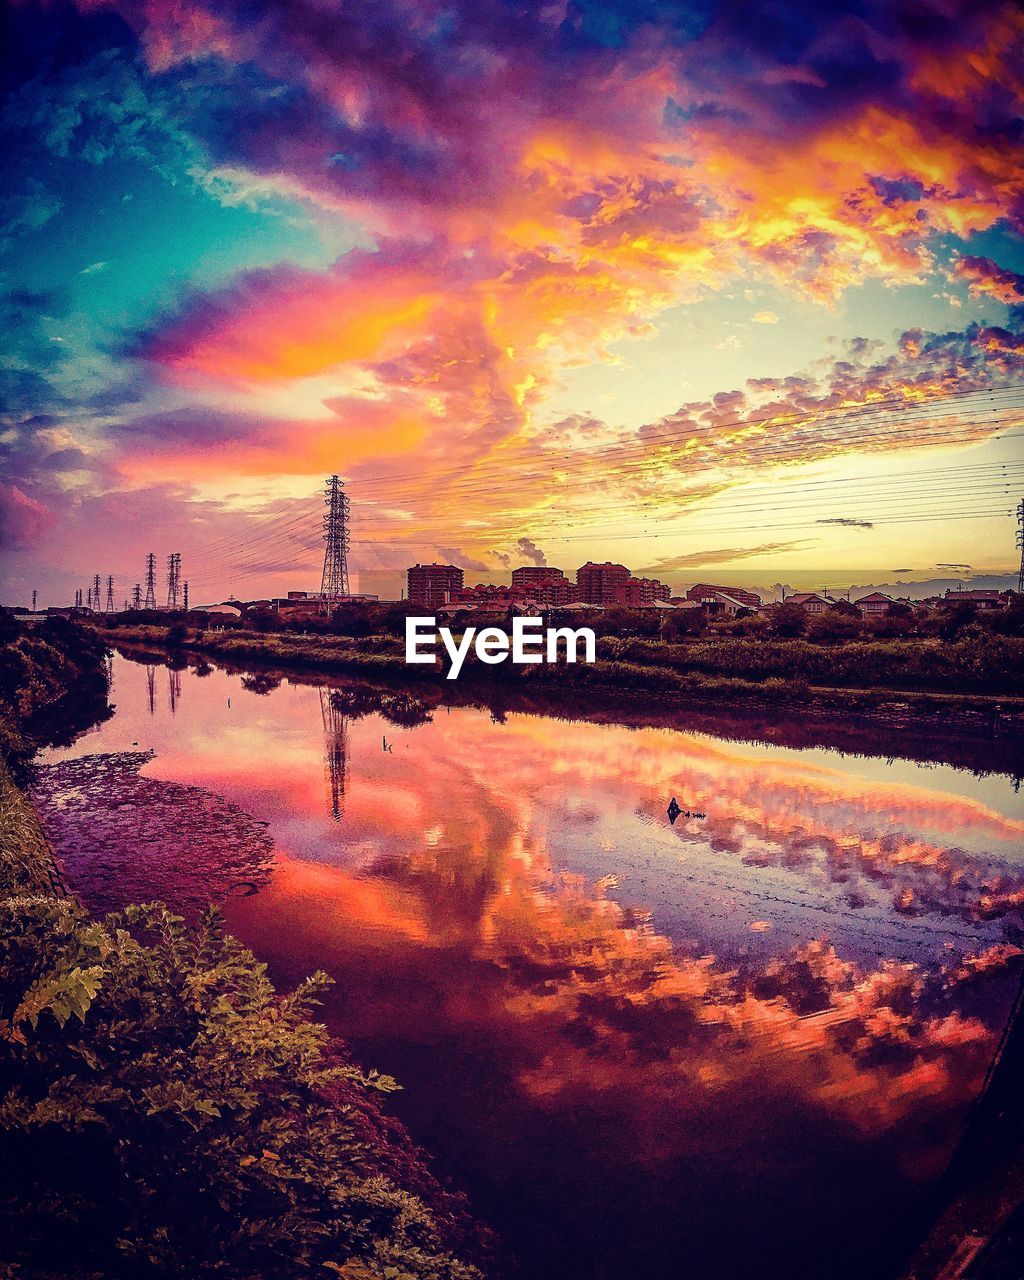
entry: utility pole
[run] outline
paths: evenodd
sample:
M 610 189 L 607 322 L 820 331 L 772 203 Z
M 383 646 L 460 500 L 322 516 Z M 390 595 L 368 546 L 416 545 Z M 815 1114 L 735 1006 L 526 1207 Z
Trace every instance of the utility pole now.
M 107 615 L 115 613 L 114 596 L 114 580 L 113 576 L 108 576 L 107 581 L 106 610 Z
M 157 610 L 155 591 L 155 553 L 147 553 L 146 564 L 146 589 L 144 605 L 145 610 Z
M 1021 499 L 1017 509 L 1017 525 L 1016 544 L 1021 553 L 1021 557 L 1018 580 L 1018 593 L 1024 594 L 1024 499 Z
M 325 490 L 325 503 L 327 510 L 323 517 L 323 529 L 325 549 L 321 589 L 321 602 L 323 610 L 329 613 L 336 602 L 350 594 L 347 554 L 349 547 L 349 498 L 344 492 L 344 482 L 335 474 L 327 478 Z
M 179 606 L 180 566 L 181 558 L 180 553 L 171 553 L 168 557 L 167 596 L 167 608 L 176 611 Z

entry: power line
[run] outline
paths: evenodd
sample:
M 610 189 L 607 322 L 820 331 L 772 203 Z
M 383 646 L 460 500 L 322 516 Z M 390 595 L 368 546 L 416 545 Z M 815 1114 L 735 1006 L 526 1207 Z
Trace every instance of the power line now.
M 877 417 L 892 416 L 895 410 L 902 409 L 908 422 L 915 423 L 948 403 L 980 398 L 1011 397 L 1010 408 L 1019 404 L 1024 388 L 1010 386 L 1003 388 L 980 388 L 949 392 L 927 401 L 913 403 L 904 396 L 895 396 L 856 406 L 823 407 L 796 414 L 776 411 L 770 414 L 732 417 L 701 425 L 693 424 L 681 429 L 604 445 L 594 449 L 574 449 L 552 453 L 566 461 L 612 456 L 621 451 L 648 451 L 653 446 L 676 440 L 687 441 L 707 435 L 717 436 L 726 428 L 776 425 L 783 429 L 827 425 L 833 419 L 858 423 Z M 422 478 L 422 472 L 408 472 L 357 477 L 360 493 L 378 483 L 390 487 L 403 479 L 418 480 Z M 500 473 L 505 474 L 513 458 L 506 458 L 493 464 Z M 448 473 L 457 476 L 464 474 L 466 463 L 448 469 Z M 550 463 L 550 454 L 536 459 L 538 464 Z M 986 411 L 993 413 L 1007 411 L 1001 405 Z M 444 475 L 444 471 L 431 471 L 432 480 Z
M 269 536 L 271 541 L 280 545 L 286 541 L 280 535 L 287 535 L 308 528 L 307 517 L 299 515 L 291 517 L 286 523 L 273 530 L 271 534 L 262 536 L 258 534 L 238 542 L 237 547 L 252 551 L 255 544 L 262 542 Z M 888 484 L 898 485 L 903 483 L 903 477 L 891 476 L 887 477 L 849 479 L 848 483 L 865 485 L 884 486 Z M 506 519 L 515 519 L 521 524 L 526 518 L 532 521 L 530 528 L 536 532 L 537 519 L 544 519 L 546 513 L 542 511 L 539 518 L 535 510 L 525 516 L 510 516 Z M 795 486 L 782 485 L 781 487 L 764 485 L 766 489 L 777 499 L 792 491 Z M 233 559 L 230 549 L 221 554 L 208 557 L 202 557 L 204 561 L 218 561 L 226 562 Z M 419 521 L 416 528 L 420 531 L 427 532 L 432 526 L 437 528 L 437 518 L 433 521 Z M 441 518 L 445 531 L 454 532 L 453 526 L 457 524 L 450 515 Z M 993 467 L 1000 470 L 1020 464 L 978 464 L 978 466 Z M 623 503 L 599 505 L 596 509 L 609 510 L 615 507 L 623 509 Z M 651 505 L 652 500 L 648 500 L 646 504 L 633 502 L 628 504 L 629 510 L 634 512 L 638 506 Z M 477 532 L 490 536 L 496 536 L 497 532 L 493 526 L 488 529 L 482 529 Z M 595 504 L 589 503 L 590 511 L 595 510 Z M 802 487 L 820 482 L 807 482 Z M 929 471 L 922 474 L 929 475 L 935 472 Z M 562 494 L 564 485 L 557 491 Z M 949 469 L 943 469 L 947 475 Z
M 565 512 L 535 507 L 520 514 L 508 511 L 508 500 L 520 493 L 535 494 L 534 479 L 557 485 L 557 498 L 563 498 L 581 484 L 593 485 L 591 477 L 557 478 L 552 474 L 553 463 L 592 464 L 604 457 L 626 458 L 641 451 L 645 455 L 638 463 L 621 462 L 605 479 L 619 483 L 634 470 L 640 483 L 656 480 L 664 483 L 668 466 L 653 452 L 677 438 L 683 441 L 683 452 L 672 457 L 670 476 L 677 477 L 681 463 L 697 464 L 697 459 L 685 451 L 704 433 L 720 434 L 731 422 L 725 420 L 699 426 L 590 450 L 571 450 L 545 457 L 530 456 L 549 468 L 508 475 L 508 460 L 473 467 L 471 463 L 451 471 L 436 471 L 414 478 L 446 496 L 465 497 L 477 490 L 489 469 L 502 468 L 500 494 L 506 501 L 506 513 L 496 525 L 479 524 L 467 530 L 449 515 L 420 520 L 414 525 L 420 541 L 357 539 L 363 545 L 403 547 L 428 544 L 433 535 L 491 541 L 525 532 L 562 541 L 580 541 L 598 536 L 640 538 L 675 536 L 684 531 L 676 528 L 636 533 L 636 522 L 666 517 L 666 497 L 655 496 L 587 505 L 587 513 L 605 521 L 628 515 L 632 520 L 628 531 L 563 535 L 557 531 L 564 526 Z M 773 424 L 790 435 L 782 441 L 761 440 L 743 445 L 740 460 L 745 467 L 759 461 L 766 465 L 808 460 L 794 457 L 794 450 L 812 441 L 794 437 L 793 433 L 817 429 L 812 439 L 818 446 L 887 445 L 905 439 L 910 424 L 918 422 L 922 414 L 934 418 L 937 409 L 947 409 L 950 403 L 985 396 L 990 400 L 1021 394 L 1012 388 L 952 392 L 921 405 L 908 405 L 905 397 L 898 398 L 903 412 L 898 417 L 880 401 L 855 408 L 816 409 L 799 418 L 777 412 L 762 418 L 736 418 L 731 424 L 745 428 Z M 300 533 L 309 528 L 307 512 L 311 499 L 299 498 L 269 515 L 251 518 L 245 534 L 227 535 L 190 551 L 201 573 L 230 572 L 245 577 L 247 567 L 288 550 L 294 559 L 295 544 L 310 549 Z M 978 501 L 1003 490 L 1021 463 L 978 464 L 963 469 L 965 482 L 956 491 Z M 787 495 L 797 495 L 821 482 L 809 480 L 779 487 L 762 483 L 766 501 L 749 492 L 730 505 L 730 510 L 764 513 L 780 509 Z M 842 494 L 861 505 L 882 499 L 907 478 L 891 475 L 878 477 L 844 477 L 827 483 L 847 485 Z M 901 489 L 901 508 L 920 512 L 913 518 L 936 520 L 950 515 L 949 503 L 927 489 Z M 967 429 L 961 420 L 947 424 L 934 423 L 922 439 L 919 432 L 912 443 L 931 446 L 981 442 L 975 429 Z M 374 521 L 385 520 L 396 533 L 406 524 L 371 508 L 376 504 L 361 500 L 356 504 Z M 386 496 L 395 501 L 395 482 L 402 479 L 401 472 L 390 476 L 368 477 L 365 483 L 391 485 Z M 786 510 L 813 509 L 818 499 L 807 495 L 787 501 Z M 999 512 L 973 509 L 957 511 L 958 518 L 991 518 Z M 715 496 L 715 491 L 690 491 L 680 496 L 697 504 Z M 744 523 L 741 528 L 793 528 L 821 526 L 816 522 L 752 526 Z M 732 531 L 729 526 L 702 526 L 702 532 Z M 984 441 L 1015 438 L 1019 433 L 1005 432 Z M 930 500 L 918 505 L 907 501 L 921 493 Z M 446 473 L 454 477 L 447 490 L 440 483 Z M 937 468 L 920 472 L 923 477 L 947 472 Z M 871 524 L 896 523 L 890 518 L 875 518 Z M 986 411 L 990 413 L 1008 412 L 1005 404 Z M 574 529 L 587 527 L 573 516 Z M 931 514 L 939 502 L 941 514 Z M 348 507 L 346 496 L 346 538 Z
M 876 401 L 856 408 L 840 407 L 813 411 L 796 418 L 776 412 L 770 415 L 737 417 L 673 432 L 665 432 L 645 440 L 630 440 L 587 450 L 570 450 L 541 456 L 531 453 L 530 457 L 542 470 L 518 474 L 520 485 L 524 479 L 551 480 L 551 465 L 558 460 L 577 464 L 598 461 L 610 456 L 643 454 L 643 461 L 631 465 L 649 471 L 651 449 L 678 439 L 688 443 L 704 435 L 719 435 L 730 426 L 780 425 L 788 430 L 826 425 L 835 417 L 848 428 L 828 438 L 836 442 L 846 439 L 851 431 L 861 432 L 865 421 L 894 416 L 888 405 L 901 406 L 908 416 L 905 423 L 917 423 L 920 417 L 951 401 L 981 397 L 1018 396 L 1024 393 L 1015 387 L 997 389 L 976 389 L 948 393 L 925 404 L 908 404 L 905 396 Z M 499 475 L 504 489 L 510 483 L 509 468 L 515 458 L 474 466 L 469 462 L 450 468 L 430 471 L 427 481 L 433 490 L 439 490 L 446 476 L 452 476 L 449 491 L 465 493 L 467 482 L 476 485 L 490 475 Z M 372 491 L 374 484 L 386 486 L 390 497 L 400 496 L 403 487 L 400 481 L 411 480 L 423 488 L 424 476 L 422 472 L 359 477 L 360 494 Z M 778 444 L 747 449 L 744 458 L 778 455 L 792 449 L 792 442 L 782 451 Z M 286 510 L 268 517 L 254 517 L 257 522 L 268 521 L 268 527 L 292 518 Z M 225 541 L 223 536 L 209 543 L 197 545 L 192 551 L 199 553 L 223 546 Z M 295 504 L 305 506 L 311 499 L 295 499 Z M 952 443 L 966 439 L 962 434 L 947 441 Z M 1005 408 L 996 407 L 987 412 L 1006 412 Z M 872 441 L 878 433 L 872 433 L 862 438 Z

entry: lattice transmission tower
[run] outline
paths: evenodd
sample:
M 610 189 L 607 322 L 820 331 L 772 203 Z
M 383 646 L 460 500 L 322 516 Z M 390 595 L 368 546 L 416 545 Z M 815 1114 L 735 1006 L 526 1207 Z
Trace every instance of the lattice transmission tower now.
M 134 611 L 139 611 L 142 607 L 142 591 L 141 584 L 136 583 L 133 588 L 131 607 Z
M 155 591 L 155 566 L 156 558 L 154 553 L 148 553 L 146 559 L 146 588 L 143 608 L 147 610 L 156 610 L 157 606 Z
M 106 614 L 113 614 L 115 611 L 114 596 L 114 580 L 113 576 L 108 576 L 107 581 L 106 603 L 105 610 Z
M 322 606 L 328 613 L 333 605 L 350 594 L 347 554 L 349 547 L 349 499 L 344 490 L 344 482 L 335 474 L 327 480 L 325 490 L 325 504 L 327 508 L 323 518 L 325 549 L 321 589 Z
M 1017 526 L 1016 544 L 1021 553 L 1021 558 L 1018 579 L 1018 593 L 1024 594 L 1024 499 L 1021 499 L 1017 509 Z
M 181 558 L 180 553 L 171 553 L 168 557 L 167 592 L 167 609 L 177 610 L 179 606 L 180 576 Z
M 101 600 L 101 580 L 100 575 L 96 574 L 93 581 L 93 610 L 98 613 L 100 612 L 102 607 Z

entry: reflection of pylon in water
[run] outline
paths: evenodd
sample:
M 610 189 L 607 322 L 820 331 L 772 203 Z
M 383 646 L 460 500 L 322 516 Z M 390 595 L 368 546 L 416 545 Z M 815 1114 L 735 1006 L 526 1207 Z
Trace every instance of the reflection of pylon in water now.
M 177 702 L 181 695 L 181 682 L 180 671 L 174 670 L 168 668 L 168 683 L 169 705 L 172 715 L 175 714 Z
M 321 687 L 319 692 L 325 739 L 325 766 L 329 782 L 332 816 L 339 820 L 344 812 L 347 771 L 347 738 L 346 719 L 333 700 L 331 690 Z
M 155 715 L 155 666 L 147 666 L 146 670 L 147 680 L 148 702 L 149 715 Z

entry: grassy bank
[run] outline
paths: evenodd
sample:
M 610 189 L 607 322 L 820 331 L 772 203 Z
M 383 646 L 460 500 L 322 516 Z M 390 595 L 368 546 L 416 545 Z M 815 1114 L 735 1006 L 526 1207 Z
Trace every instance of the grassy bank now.
M 515 666 L 509 663 L 487 666 L 469 657 L 457 682 L 446 681 L 441 667 L 406 665 L 400 640 L 390 636 L 350 637 L 240 631 L 197 631 L 148 625 L 107 627 L 111 640 L 166 657 L 168 652 L 203 654 L 229 666 L 275 666 L 296 671 L 348 674 L 453 688 L 479 686 L 525 693 L 569 693 L 574 705 L 589 696 L 613 695 L 632 702 L 684 707 L 745 707 L 762 711 L 786 709 L 855 717 L 896 728 L 929 726 L 984 735 L 1024 736 L 1024 639 L 999 636 L 966 636 L 955 642 L 927 639 L 876 641 L 820 646 L 805 642 L 724 638 L 674 645 L 657 640 L 601 638 L 594 664 Z
M 0 764 L 0 895 L 5 899 L 20 896 L 63 895 L 64 887 L 61 875 L 42 830 L 34 808 L 25 793 L 14 783 L 6 766 Z
M 17 782 L 25 781 L 31 760 L 40 746 L 62 744 L 70 741 L 85 728 L 111 714 L 107 702 L 106 638 L 92 630 L 56 617 L 32 628 L 23 628 L 0 609 L 0 756 Z
M 101 919 L 91 917 L 56 879 L 52 855 L 27 796 L 14 784 L 9 765 L 24 770 L 44 712 L 59 708 L 72 692 L 61 683 L 73 673 L 106 686 L 103 653 L 93 634 L 55 628 L 45 636 L 8 633 L 1 651 L 22 679 L 0 695 L 5 747 L 0 760 L 0 1229 L 0 1274 L 13 1280 L 132 1280 L 211 1276 L 235 1280 L 337 1276 L 358 1280 L 474 1280 L 479 1271 L 457 1259 L 471 1233 L 463 1208 L 431 1176 L 421 1155 L 375 1100 L 397 1086 L 386 1078 L 359 1070 L 310 1014 L 328 978 L 318 973 L 283 997 L 276 992 L 256 957 L 224 933 L 215 910 L 192 926 L 158 904 L 130 907 Z

